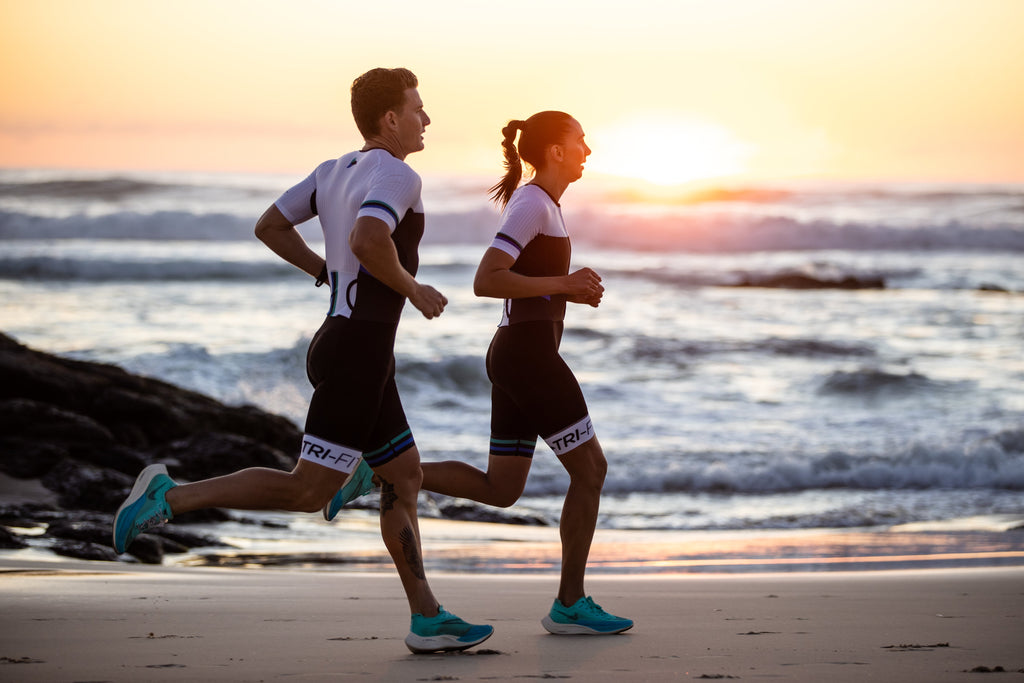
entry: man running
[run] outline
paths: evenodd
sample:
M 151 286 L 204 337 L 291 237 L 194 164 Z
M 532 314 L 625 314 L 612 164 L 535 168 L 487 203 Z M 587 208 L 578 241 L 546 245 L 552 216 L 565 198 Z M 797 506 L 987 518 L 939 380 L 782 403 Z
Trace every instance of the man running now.
M 381 482 L 380 522 L 382 537 L 398 571 L 412 612 L 411 631 L 404 642 L 413 653 L 462 650 L 477 645 L 493 635 L 493 627 L 469 624 L 440 607 L 424 575 L 416 503 L 422 477 L 420 458 L 395 383 L 394 340 L 406 298 L 428 319 L 441 315 L 448 301 L 438 290 L 417 281 L 418 247 L 424 228 L 420 178 L 404 161 L 409 154 L 422 150 L 424 129 L 430 122 L 417 89 L 419 81 L 411 71 L 402 68 L 371 70 L 354 80 L 351 91 L 352 114 L 366 144 L 359 150 L 321 164 L 308 177 L 284 193 L 256 223 L 256 236 L 283 259 L 317 279 L 317 284 L 329 283 L 331 292 L 329 314 L 309 345 L 306 371 L 315 389 L 309 406 L 300 457 L 292 472 L 253 467 L 220 477 L 178 485 L 160 464 L 145 468 L 114 518 L 113 543 L 119 553 L 140 533 L 172 519 L 174 515 L 202 508 L 271 509 L 318 512 L 325 507 L 362 458 Z M 326 260 L 311 250 L 294 226 L 318 215 L 323 228 Z

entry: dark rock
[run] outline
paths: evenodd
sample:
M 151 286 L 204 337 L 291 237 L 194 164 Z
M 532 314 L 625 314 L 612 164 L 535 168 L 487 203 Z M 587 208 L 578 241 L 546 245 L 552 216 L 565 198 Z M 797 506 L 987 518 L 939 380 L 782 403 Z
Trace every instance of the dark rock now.
M 67 540 L 85 541 L 102 545 L 109 545 L 111 541 L 111 525 L 87 521 L 76 521 L 62 520 L 50 524 L 46 531 L 46 535 L 55 538 Z
M 989 283 L 983 283 L 978 287 L 978 291 L 984 292 L 1001 293 L 1009 293 L 1009 290 L 1001 286 Z
M 265 467 L 288 470 L 294 466 L 294 460 L 275 448 L 248 437 L 235 434 L 219 432 L 197 434 L 168 444 L 157 451 L 157 461 L 177 461 L 172 473 L 175 478 L 180 477 L 189 481 L 227 474 L 249 467 Z
M 143 563 L 154 564 L 161 563 L 165 554 L 182 553 L 187 552 L 190 547 L 224 545 L 216 539 L 164 527 L 159 527 L 136 538 L 129 546 L 128 552 Z M 79 541 L 104 546 L 111 546 L 111 519 L 104 522 L 63 520 L 51 524 L 46 531 L 46 536 L 67 541 Z
M 52 441 L 82 443 L 112 443 L 114 439 L 113 434 L 105 427 L 90 417 L 54 405 L 21 398 L 0 401 L 0 429 L 7 436 Z
M 14 533 L 4 526 L 0 526 L 0 549 L 18 549 L 26 547 L 28 544 L 23 540 L 21 536 Z
M 161 401 L 151 396 L 138 394 L 119 387 L 105 387 L 94 397 L 92 413 L 96 415 L 115 430 L 121 442 L 138 447 L 143 447 L 160 440 L 162 435 L 180 435 L 189 433 L 188 417 L 180 406 Z
M 134 480 L 137 475 L 146 465 L 151 464 L 151 455 L 119 444 L 111 444 L 101 447 L 88 447 L 72 446 L 70 450 L 70 457 L 103 468 L 108 468 L 129 476 Z
M 88 560 L 99 561 L 117 561 L 118 557 L 114 550 L 108 545 L 103 545 L 89 542 L 60 540 L 52 546 L 53 552 L 59 555 Z
M 455 520 L 497 523 L 533 526 L 549 526 L 548 522 L 543 518 L 536 516 L 506 513 L 499 510 L 463 503 L 438 505 L 439 511 L 444 518 Z
M 162 548 L 164 554 L 179 554 L 188 552 L 189 548 L 188 546 L 167 538 L 159 537 Z
M 134 477 L 149 462 L 149 457 L 143 453 L 116 443 L 77 442 L 72 439 L 46 438 L 30 438 L 22 436 L 0 437 L 0 470 L 13 477 L 27 479 L 41 477 L 60 461 L 70 458 L 106 468 L 110 468 Z
M 59 409 L 61 413 L 77 415 L 85 419 L 71 423 L 100 425 L 103 434 L 128 447 L 142 450 L 200 432 L 226 432 L 245 436 L 287 453 L 297 452 L 301 434 L 289 420 L 250 406 L 230 407 L 206 396 L 154 379 L 131 374 L 115 366 L 68 359 L 35 351 L 19 344 L 6 335 L 0 334 L 0 401 L 25 400 Z
M 277 522 L 269 520 L 241 516 L 237 516 L 232 519 L 235 523 L 243 525 L 256 526 L 272 529 L 288 529 L 289 525 L 285 523 Z
M 20 438 L 6 435 L 0 438 L 0 471 L 16 478 L 27 479 L 39 478 L 43 475 L 59 461 L 70 456 L 70 449 L 66 445 L 53 443 L 37 439 Z
M 36 503 L 23 503 L 14 505 L 8 504 L 0 505 L 0 523 L 9 526 L 16 526 L 29 528 L 46 524 L 52 521 L 65 519 L 67 513 L 48 505 Z
M 128 494 L 134 481 L 131 477 L 118 472 L 93 466 L 70 459 L 66 459 L 57 464 L 41 481 L 44 486 L 59 495 L 59 504 L 66 509 L 79 509 L 99 511 L 114 512 Z
M 57 493 L 60 509 L 42 506 L 0 504 L 0 520 L 28 527 L 50 525 L 50 537 L 58 537 L 53 552 L 88 559 L 117 559 L 108 547 L 111 516 L 127 495 L 138 472 L 149 463 L 168 461 L 172 477 L 188 482 L 254 466 L 291 470 L 301 442 L 301 432 L 288 420 L 251 406 L 231 407 L 203 395 L 155 379 L 134 375 L 112 365 L 72 360 L 35 351 L 0 333 L 0 471 L 19 479 L 39 479 L 45 487 Z M 164 552 L 181 552 L 191 546 L 220 544 L 218 540 L 179 531 L 145 535 L 132 544 L 132 551 L 144 562 L 160 562 Z M 225 521 L 231 518 L 222 510 L 200 510 L 176 516 L 175 524 Z
M 166 540 L 174 543 L 182 547 L 186 550 L 197 547 L 232 546 L 215 537 L 207 535 L 193 533 L 180 528 L 175 524 L 171 523 L 151 530 L 149 533 L 157 535 Z
M 795 289 L 885 289 L 884 279 L 880 277 L 861 277 L 847 276 L 841 279 L 833 280 L 825 279 L 794 272 L 758 276 L 746 274 L 735 286 L 740 287 L 749 287 Z
M 212 431 L 220 431 L 242 435 L 255 441 L 266 444 L 286 454 L 290 462 L 288 470 L 294 465 L 302 440 L 302 434 L 289 419 L 269 413 L 255 406 L 244 405 L 223 412 L 218 423 Z
M 161 564 L 164 556 L 164 548 L 163 539 L 147 533 L 144 533 L 135 538 L 127 548 L 127 552 L 140 561 L 147 564 Z
M 202 524 L 219 523 L 232 521 L 232 517 L 227 511 L 217 508 L 207 508 L 180 514 L 174 517 L 174 522 L 178 524 Z

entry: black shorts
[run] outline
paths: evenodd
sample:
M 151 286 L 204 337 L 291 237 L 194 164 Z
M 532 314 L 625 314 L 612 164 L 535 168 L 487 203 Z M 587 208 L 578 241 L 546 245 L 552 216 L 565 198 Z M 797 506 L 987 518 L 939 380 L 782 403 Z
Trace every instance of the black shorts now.
M 395 382 L 395 361 L 393 351 L 397 324 L 356 320 L 335 316 L 328 317 L 312 339 L 307 354 L 307 374 L 314 390 L 307 414 L 305 429 L 306 434 L 360 453 L 370 466 L 374 467 L 384 464 L 415 445 Z
M 559 456 L 594 436 L 586 403 L 578 382 L 570 369 L 558 353 L 564 325 L 561 321 L 541 321 L 519 322 L 497 329 L 487 353 L 486 362 L 488 376 L 492 383 L 491 430 L 491 454 L 532 457 L 537 435 L 541 436 Z

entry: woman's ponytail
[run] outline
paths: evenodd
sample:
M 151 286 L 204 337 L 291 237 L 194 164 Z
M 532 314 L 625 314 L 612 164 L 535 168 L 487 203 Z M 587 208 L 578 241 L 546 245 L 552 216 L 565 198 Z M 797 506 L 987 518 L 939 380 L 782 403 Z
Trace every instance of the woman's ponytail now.
M 545 162 L 546 150 L 549 146 L 560 143 L 570 131 L 573 117 L 561 111 L 543 111 L 533 115 L 524 121 L 512 120 L 502 130 L 506 172 L 502 180 L 489 190 L 492 199 L 503 210 L 518 186 L 523 174 L 522 163 L 524 161 L 531 166 L 534 172 L 541 170 Z M 517 131 L 521 131 L 518 147 L 516 143 Z
M 517 188 L 522 177 L 522 163 L 515 144 L 517 132 L 523 129 L 525 122 L 518 120 L 512 120 L 502 130 L 503 138 L 502 145 L 504 153 L 504 164 L 505 172 L 504 176 L 499 182 L 489 189 L 490 198 L 502 209 L 506 206 L 513 193 Z

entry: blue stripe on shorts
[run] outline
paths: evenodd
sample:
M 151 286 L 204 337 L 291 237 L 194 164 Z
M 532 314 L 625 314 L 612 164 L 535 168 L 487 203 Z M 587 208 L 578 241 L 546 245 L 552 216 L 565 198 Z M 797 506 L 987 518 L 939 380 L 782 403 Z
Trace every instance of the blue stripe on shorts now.
M 529 458 L 533 456 L 536 445 L 536 439 L 532 440 L 518 439 L 498 439 L 492 437 L 490 441 L 490 454 L 500 456 L 516 456 Z
M 392 439 L 385 445 L 377 449 L 364 453 L 363 458 L 370 467 L 377 467 L 390 461 L 402 453 L 415 445 L 413 436 L 410 428 L 406 430 Z

